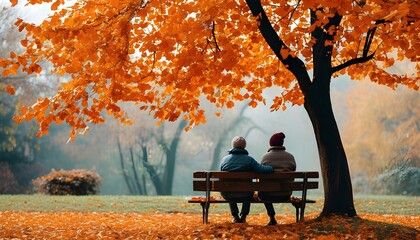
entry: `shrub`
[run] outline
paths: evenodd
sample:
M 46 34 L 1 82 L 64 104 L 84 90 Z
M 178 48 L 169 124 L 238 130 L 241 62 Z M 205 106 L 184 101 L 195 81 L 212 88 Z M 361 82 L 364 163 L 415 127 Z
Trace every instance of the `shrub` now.
M 36 192 L 43 194 L 58 195 L 91 195 L 99 193 L 99 189 L 98 185 L 101 183 L 102 179 L 94 170 L 77 169 L 66 171 L 64 170 L 56 171 L 53 168 L 49 174 L 33 180 L 33 184 L 35 188 Z
M 377 177 L 376 182 L 377 188 L 381 190 L 381 193 L 385 194 L 406 195 L 420 196 L 420 168 L 411 166 L 404 165 L 400 165 L 393 168 L 387 170 L 381 174 Z

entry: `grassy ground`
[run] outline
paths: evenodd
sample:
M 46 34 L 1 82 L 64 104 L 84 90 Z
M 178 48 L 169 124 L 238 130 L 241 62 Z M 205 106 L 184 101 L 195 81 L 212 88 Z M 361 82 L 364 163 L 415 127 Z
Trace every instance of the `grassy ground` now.
M 201 207 L 197 204 L 188 204 L 185 196 L 106 196 L 102 195 L 96 196 L 59 196 L 37 195 L 0 195 L 0 211 L 69 211 L 92 212 L 138 212 L 142 213 L 157 212 L 166 212 L 170 213 L 174 212 L 197 213 L 201 212 Z M 358 213 L 392 214 L 399 215 L 420 215 L 420 202 L 418 197 L 394 196 L 364 196 L 355 196 L 355 206 Z M 308 205 L 305 213 L 319 212 L 322 208 L 323 200 L 318 196 L 312 196 L 308 198 L 317 200 L 317 203 Z M 294 214 L 294 208 L 289 204 L 278 204 L 276 207 L 277 212 L 287 215 Z M 228 204 L 215 204 L 211 206 L 211 212 L 216 213 L 228 212 Z M 264 213 L 265 211 L 263 204 L 253 204 L 251 208 L 251 214 Z
M 322 208 L 322 199 L 314 195 L 310 199 L 316 199 L 318 203 L 309 205 L 305 215 L 306 222 L 295 223 L 294 208 L 289 204 L 281 204 L 275 205 L 277 213 L 276 218 L 279 224 L 275 226 L 265 226 L 268 220 L 263 204 L 254 204 L 251 208 L 251 214 L 246 224 L 232 224 L 227 204 L 212 204 L 209 219 L 211 224 L 201 224 L 201 207 L 197 204 L 188 204 L 184 196 L 55 196 L 33 195 L 0 195 L 0 239 L 184 239 L 295 239 L 299 240 L 308 239 L 322 240 L 327 239 L 400 239 L 405 240 L 420 239 L 420 209 L 418 197 L 387 196 L 355 196 L 355 205 L 360 217 L 348 218 L 336 216 L 320 221 L 315 220 Z

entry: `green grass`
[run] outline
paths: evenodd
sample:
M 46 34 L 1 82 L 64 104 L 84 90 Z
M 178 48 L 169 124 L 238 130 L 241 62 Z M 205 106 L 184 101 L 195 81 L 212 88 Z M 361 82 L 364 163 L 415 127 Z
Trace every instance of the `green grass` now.
M 361 213 L 369 213 L 386 214 L 409 215 L 420 215 L 420 197 L 398 196 L 376 195 L 355 195 L 355 206 L 357 211 Z
M 0 211 L 69 211 L 92 212 L 139 212 L 143 213 L 158 212 L 201 212 L 201 208 L 199 204 L 188 204 L 185 196 L 108 196 L 104 195 L 92 196 L 60 196 L 38 195 L 0 195 Z M 393 196 L 355 196 L 355 206 L 358 213 L 394 214 L 399 215 L 420 215 L 419 197 Z M 318 212 L 322 210 L 322 198 L 319 196 L 311 196 L 310 199 L 316 199 L 317 203 L 307 205 L 306 213 Z M 275 205 L 277 213 L 286 214 L 294 214 L 294 208 L 289 204 L 280 204 Z M 216 213 L 225 212 L 229 211 L 227 204 L 215 204 L 211 206 L 211 212 Z M 251 207 L 251 213 L 265 213 L 265 209 L 263 204 L 253 204 Z
M 104 195 L 90 196 L 61 196 L 39 195 L 0 195 L 0 211 L 14 210 L 21 211 L 69 211 L 92 212 L 149 212 L 153 211 L 166 212 L 170 212 L 180 208 L 186 202 L 183 197 L 161 196 L 108 196 Z

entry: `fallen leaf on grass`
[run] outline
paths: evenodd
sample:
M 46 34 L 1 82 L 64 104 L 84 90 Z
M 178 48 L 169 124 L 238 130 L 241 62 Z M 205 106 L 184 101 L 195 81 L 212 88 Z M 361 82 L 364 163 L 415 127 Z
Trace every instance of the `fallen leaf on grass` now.
M 138 213 L 52 212 L 33 212 L 7 211 L 0 213 L 0 239 L 108 239 L 240 239 L 364 239 L 419 239 L 419 228 L 420 216 L 406 216 L 363 214 L 356 218 L 344 218 L 336 216 L 319 221 L 314 220 L 317 214 L 308 214 L 306 222 L 294 223 L 294 216 L 276 216 L 278 222 L 285 222 L 274 226 L 265 226 L 268 220 L 266 214 L 249 215 L 247 224 L 230 224 L 231 217 L 228 213 L 220 214 L 210 214 L 210 224 L 201 224 L 201 214 L 193 213 L 158 213 L 142 214 Z

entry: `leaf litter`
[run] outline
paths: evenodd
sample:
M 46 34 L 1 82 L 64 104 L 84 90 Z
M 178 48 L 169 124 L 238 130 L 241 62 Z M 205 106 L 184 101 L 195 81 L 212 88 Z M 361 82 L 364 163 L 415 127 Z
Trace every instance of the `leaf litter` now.
M 336 216 L 325 218 L 321 221 L 316 220 L 317 213 L 308 214 L 305 222 L 295 223 L 294 215 L 276 215 L 279 224 L 275 226 L 265 226 L 268 220 L 266 214 L 253 214 L 248 217 L 246 224 L 230 224 L 231 216 L 227 213 L 209 215 L 210 224 L 202 224 L 202 215 L 197 213 L 165 213 L 161 212 L 143 213 L 121 213 L 75 212 L 71 211 L 61 212 L 0 211 L 0 239 L 147 239 L 239 239 L 333 239 L 420 239 L 420 216 L 383 215 L 377 214 L 361 214 L 357 217 L 351 218 Z

